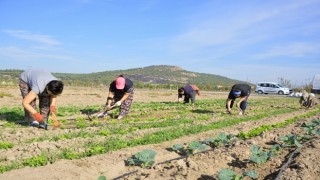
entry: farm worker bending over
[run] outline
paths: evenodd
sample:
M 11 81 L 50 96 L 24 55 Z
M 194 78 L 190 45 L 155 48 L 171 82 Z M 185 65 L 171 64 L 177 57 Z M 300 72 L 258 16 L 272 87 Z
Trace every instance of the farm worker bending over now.
M 181 102 L 182 101 L 182 97 L 184 94 L 184 103 L 189 103 L 190 97 L 191 99 L 191 101 L 194 106 L 195 100 L 195 98 L 196 94 L 200 95 L 200 91 L 198 87 L 196 85 L 192 84 L 189 84 L 185 86 L 178 89 L 178 102 Z
M 31 125 L 34 126 L 41 127 L 46 129 L 47 125 L 48 116 L 50 112 L 56 117 L 56 100 L 57 96 L 61 94 L 63 90 L 64 86 L 63 82 L 59 80 L 50 73 L 43 70 L 32 69 L 24 71 L 20 76 L 19 79 L 19 85 L 20 89 L 23 99 L 22 104 L 24 108 L 25 112 L 25 119 L 31 121 Z M 59 121 L 54 117 L 54 126 L 59 128 Z M 39 112 L 37 112 L 36 101 L 37 96 L 39 99 Z
M 239 111 L 239 115 L 244 115 L 247 105 L 247 101 L 251 91 L 251 86 L 250 86 L 247 84 L 237 84 L 233 85 L 227 99 L 226 104 L 226 112 L 230 114 L 231 114 L 231 109 L 233 106 L 234 102 L 236 98 L 240 98 L 239 102 L 236 105 L 240 112 Z
M 303 90 L 302 95 L 300 98 L 299 102 L 301 106 L 304 106 L 308 108 L 313 108 L 315 104 L 316 99 L 315 94 L 311 93 L 306 92 L 308 91 Z
M 124 116 L 128 114 L 133 100 L 134 88 L 133 82 L 130 80 L 121 75 L 118 77 L 110 84 L 109 89 L 109 93 L 107 98 L 106 107 L 106 111 L 102 112 L 103 113 L 98 114 L 98 118 L 100 118 L 107 114 L 107 110 L 108 111 L 112 109 L 116 106 L 120 106 L 118 120 L 121 120 Z

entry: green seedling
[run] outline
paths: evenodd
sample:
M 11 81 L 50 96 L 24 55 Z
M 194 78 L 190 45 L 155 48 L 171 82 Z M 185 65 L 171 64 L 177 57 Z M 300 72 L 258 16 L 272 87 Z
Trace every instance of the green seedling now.
M 73 159 L 78 159 L 79 158 L 79 154 L 74 153 L 71 149 L 65 149 L 64 151 L 63 149 L 62 156 L 65 160 L 66 159 L 72 160 Z
M 258 178 L 258 174 L 253 170 L 249 170 L 251 171 L 244 171 L 242 175 L 245 176 L 250 177 L 252 179 L 257 179 Z
M 106 177 L 104 176 L 100 176 L 99 175 L 98 180 L 106 180 Z
M 192 142 L 185 147 L 181 144 L 176 144 L 172 146 L 171 145 L 171 149 L 179 154 L 185 155 L 190 156 L 188 155 L 193 155 L 195 151 L 199 150 L 200 151 L 205 150 L 209 147 L 208 146 L 198 141 L 194 141 Z
M 239 174 L 231 170 L 227 169 L 221 169 L 218 173 L 218 179 L 221 180 L 240 180 L 244 179 L 245 175 L 246 176 L 252 179 L 257 179 L 258 177 L 257 173 L 254 171 L 246 171 L 242 173 L 242 175 Z
M 104 147 L 100 145 L 95 145 L 97 146 L 90 147 L 90 149 L 86 151 L 86 156 L 93 156 L 93 155 L 105 153 L 106 151 L 105 147 Z
M 13 147 L 13 144 L 9 142 L 2 141 L 1 143 L 0 141 L 0 149 L 9 149 Z
M 176 145 L 172 145 L 171 148 L 173 151 L 179 154 L 184 154 L 185 152 L 184 146 L 181 144 L 174 144 Z
M 150 149 L 146 149 L 133 155 L 132 157 L 127 159 L 126 161 L 126 165 L 132 166 L 133 165 L 137 165 L 142 167 L 143 168 L 151 168 L 155 161 L 154 159 L 157 153 L 154 151 Z
M 199 150 L 200 151 L 205 150 L 209 147 L 207 145 L 200 143 L 202 142 L 196 141 L 194 141 L 190 143 L 187 147 L 187 151 L 188 155 L 193 155 L 195 151 Z
M 259 165 L 260 165 L 264 163 L 272 157 L 274 156 L 274 153 L 272 151 L 268 150 L 262 150 L 259 146 L 255 145 L 252 145 L 250 149 L 251 151 L 250 161 L 255 163 Z
M 284 142 L 285 144 L 282 146 L 287 147 L 291 147 L 293 146 L 302 147 L 301 143 L 299 142 L 304 142 L 311 139 L 311 137 L 306 135 L 302 135 L 298 136 L 296 135 L 290 134 L 288 135 L 279 137 L 279 140 Z
M 104 129 L 106 130 L 101 130 L 99 131 L 99 135 L 104 136 L 110 136 L 112 134 L 110 130 Z
M 204 140 L 203 143 L 213 147 L 218 147 L 224 145 L 224 146 L 230 144 L 232 139 L 232 138 L 236 137 L 235 136 L 231 134 L 219 133 L 221 134 L 219 134 L 214 138 L 209 138 Z
M 320 126 L 320 120 L 314 120 L 312 122 L 314 123 L 310 124 L 304 123 L 300 126 L 306 131 L 308 135 L 319 135 L 320 133 L 320 129 L 317 127 Z
M 48 162 L 48 160 L 44 154 L 41 154 L 43 155 L 33 157 L 25 160 L 23 161 L 23 165 L 33 167 L 43 166 L 47 164 Z
M 312 123 L 317 126 L 320 126 L 320 119 L 316 119 L 312 120 Z
M 271 149 L 272 152 L 277 152 L 281 150 L 281 145 L 277 144 L 276 144 L 272 146 Z

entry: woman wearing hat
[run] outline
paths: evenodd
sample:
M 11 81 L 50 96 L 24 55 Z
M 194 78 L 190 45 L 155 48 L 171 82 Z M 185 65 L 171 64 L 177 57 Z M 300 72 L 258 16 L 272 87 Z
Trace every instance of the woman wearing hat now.
M 128 114 L 133 100 L 134 89 L 133 82 L 130 80 L 121 75 L 118 77 L 110 84 L 109 89 L 109 93 L 107 99 L 106 106 L 106 110 L 98 115 L 98 118 L 100 118 L 107 114 L 107 110 L 108 111 L 114 108 L 112 107 L 120 106 L 118 120 L 121 120 L 124 116 Z
M 227 99 L 226 104 L 226 112 L 230 114 L 231 114 L 231 109 L 233 106 L 234 102 L 236 98 L 240 98 L 239 102 L 236 105 L 240 112 L 239 111 L 239 115 L 244 115 L 245 110 L 247 106 L 247 101 L 251 91 L 251 86 L 250 86 L 247 84 L 236 84 L 234 85 L 233 85 Z

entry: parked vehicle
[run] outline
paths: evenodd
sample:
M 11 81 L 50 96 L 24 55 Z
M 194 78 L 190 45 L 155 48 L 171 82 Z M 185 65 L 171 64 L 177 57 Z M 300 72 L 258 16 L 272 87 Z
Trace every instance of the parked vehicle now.
M 288 95 L 292 93 L 292 89 L 285 87 L 277 83 L 273 82 L 258 82 L 256 85 L 256 87 L 255 92 L 259 94 L 275 94 L 284 95 Z
M 311 92 L 313 93 L 320 94 L 320 74 L 316 74 L 313 79 Z

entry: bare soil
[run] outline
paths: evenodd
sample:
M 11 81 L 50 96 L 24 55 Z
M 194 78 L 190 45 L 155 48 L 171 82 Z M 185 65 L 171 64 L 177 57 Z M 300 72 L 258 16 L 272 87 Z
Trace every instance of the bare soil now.
M 262 125 L 272 125 L 308 113 L 312 110 L 299 109 L 299 111 L 272 116 L 256 121 L 248 121 L 232 126 L 184 137 L 161 143 L 132 147 L 84 158 L 72 160 L 59 160 L 54 163 L 39 167 L 25 167 L 0 174 L 0 179 L 96 179 L 100 176 L 104 176 L 108 179 L 177 179 L 197 179 L 201 180 L 208 179 L 217 179 L 217 175 L 220 169 L 227 168 L 240 174 L 245 170 L 255 170 L 258 174 L 258 179 L 276 179 L 279 175 L 279 179 L 302 179 L 315 180 L 320 178 L 320 140 L 318 136 L 307 142 L 300 148 L 283 148 L 278 155 L 262 165 L 256 165 L 249 162 L 250 152 L 250 147 L 254 144 L 264 148 L 270 148 L 273 144 L 277 143 L 280 136 L 303 133 L 302 123 L 310 123 L 315 119 L 320 119 L 319 113 L 311 117 L 302 118 L 290 125 L 264 132 L 259 136 L 244 140 L 236 138 L 231 145 L 211 149 L 197 153 L 187 158 L 168 150 L 172 144 L 187 144 L 193 141 L 200 140 L 215 136 L 220 133 L 236 134 L 248 131 Z M 0 158 L 5 155 L 10 161 L 20 157 L 31 157 L 44 150 L 51 151 L 68 146 L 80 148 L 76 145 L 89 143 L 90 139 L 82 138 L 72 138 L 74 139 L 55 142 L 44 141 L 18 145 L 9 150 L 0 150 Z M 75 106 L 100 105 L 105 103 L 107 90 L 102 88 L 66 87 L 63 94 L 58 99 L 58 105 L 63 106 Z M 62 129 L 43 131 L 32 128 L 15 128 L 12 134 L 13 128 L 0 127 L 2 140 L 14 142 L 25 142 L 32 137 L 49 136 L 53 134 L 61 134 L 71 130 Z M 145 102 L 164 102 L 177 101 L 176 90 L 135 90 L 134 103 Z M 124 161 L 136 153 L 146 149 L 151 149 L 157 152 L 154 166 L 149 169 L 133 166 L 126 166 Z M 1 87 L 0 92 L 11 94 L 0 99 L 0 107 L 19 107 L 22 101 L 18 88 L 12 87 Z M 218 93 L 212 92 L 203 92 L 201 96 L 197 96 L 197 100 L 213 98 L 224 100 L 227 96 L 227 92 Z M 253 94 L 250 99 L 261 99 L 272 97 L 267 95 L 260 96 Z M 142 134 L 153 130 L 138 131 L 136 135 Z M 256 108 L 248 106 L 248 114 Z M 90 131 L 96 131 L 95 127 L 88 127 Z M 96 141 L 103 141 L 103 138 L 97 138 Z M 319 105 L 317 105 L 314 110 L 319 109 Z M 289 158 L 294 151 L 294 157 Z M 291 160 L 285 168 L 287 161 Z M 215 120 L 214 115 L 211 120 Z M 281 108 L 281 105 L 276 107 Z

